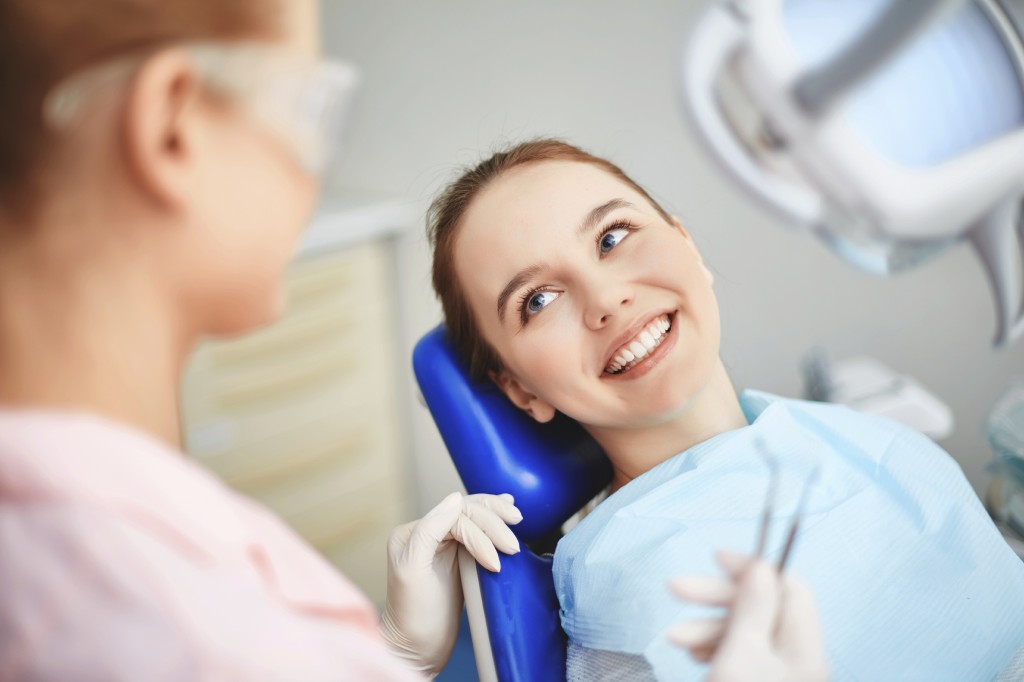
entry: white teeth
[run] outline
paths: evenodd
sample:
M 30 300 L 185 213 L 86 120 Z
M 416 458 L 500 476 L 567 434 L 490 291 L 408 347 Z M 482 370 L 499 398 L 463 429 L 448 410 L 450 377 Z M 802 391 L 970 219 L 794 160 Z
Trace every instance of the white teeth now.
M 657 348 L 671 329 L 671 323 L 667 315 L 652 321 L 646 328 L 642 329 L 632 341 L 620 348 L 610 361 L 605 371 L 612 374 L 618 374 L 628 371 Z
M 648 349 L 636 340 L 629 345 L 629 349 L 637 358 L 641 358 L 645 357 L 648 353 Z

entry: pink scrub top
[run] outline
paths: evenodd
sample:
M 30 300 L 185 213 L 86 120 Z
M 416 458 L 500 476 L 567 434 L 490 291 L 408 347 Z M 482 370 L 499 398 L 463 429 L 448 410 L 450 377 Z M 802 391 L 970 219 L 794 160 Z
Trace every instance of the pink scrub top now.
M 359 591 L 270 512 L 234 492 L 200 466 L 150 436 L 115 423 L 79 414 L 0 411 L 0 681 L 17 680 L 304 680 L 421 680 L 389 652 L 379 635 L 376 611 Z

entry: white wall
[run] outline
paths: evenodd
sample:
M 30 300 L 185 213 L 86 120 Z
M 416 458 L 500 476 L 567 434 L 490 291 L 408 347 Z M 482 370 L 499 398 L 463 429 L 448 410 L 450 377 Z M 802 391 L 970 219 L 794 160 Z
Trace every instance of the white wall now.
M 864 353 L 916 378 L 954 407 L 957 431 L 942 444 L 957 458 L 979 493 L 987 484 L 986 463 L 992 458 L 985 437 L 984 415 L 1015 378 L 1024 380 L 1024 342 L 998 353 L 989 347 L 995 323 L 983 275 L 966 248 L 950 253 L 920 270 L 889 280 L 876 280 L 843 264 L 815 242 L 770 219 L 720 176 L 685 127 L 675 96 L 675 61 L 697 3 L 661 0 L 626 3 L 612 0 L 520 0 L 514 3 L 491 0 L 322 0 L 326 50 L 357 62 L 365 78 L 348 136 L 343 185 L 401 196 L 422 207 L 461 164 L 471 163 L 500 144 L 539 135 L 558 135 L 614 160 L 684 220 L 715 273 L 723 323 L 722 355 L 736 385 L 796 396 L 802 391 L 799 363 L 806 350 L 819 345 L 834 359 Z M 421 229 L 402 254 L 407 290 L 407 348 L 440 318 L 430 290 L 428 255 Z M 421 510 L 458 484 L 426 412 L 416 408 L 417 473 L 421 481 Z

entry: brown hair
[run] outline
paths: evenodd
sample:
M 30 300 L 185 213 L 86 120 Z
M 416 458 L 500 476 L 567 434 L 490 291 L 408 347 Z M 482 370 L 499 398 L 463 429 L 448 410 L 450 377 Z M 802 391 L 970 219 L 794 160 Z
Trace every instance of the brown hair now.
M 52 149 L 42 121 L 42 106 L 46 93 L 62 79 L 82 67 L 122 53 L 180 41 L 268 37 L 278 32 L 280 0 L 1 0 L 0 5 L 0 175 L 0 205 L 11 214 L 23 216 L 38 200 L 39 173 Z
M 432 202 L 427 219 L 427 232 L 433 251 L 432 281 L 435 291 L 441 302 L 449 336 L 459 353 L 468 364 L 472 378 L 482 380 L 489 372 L 501 370 L 502 364 L 497 354 L 478 332 L 472 313 L 458 281 L 454 259 L 454 248 L 460 224 L 473 199 L 490 184 L 510 170 L 520 166 L 547 161 L 566 161 L 590 164 L 612 175 L 640 193 L 666 221 L 671 221 L 668 213 L 642 188 L 613 163 L 560 140 L 545 138 L 525 142 L 494 154 L 473 167 L 468 168 Z

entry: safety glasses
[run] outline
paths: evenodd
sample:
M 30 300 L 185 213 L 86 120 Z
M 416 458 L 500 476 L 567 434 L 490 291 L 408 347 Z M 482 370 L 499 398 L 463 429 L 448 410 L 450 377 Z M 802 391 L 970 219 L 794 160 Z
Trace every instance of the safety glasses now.
M 356 69 L 350 64 L 338 61 L 304 58 L 281 49 L 253 43 L 187 43 L 179 46 L 188 56 L 200 78 L 215 93 L 226 96 L 239 103 L 287 144 L 302 167 L 315 178 L 323 179 L 336 156 L 341 131 L 346 120 L 352 96 L 359 79 Z M 119 57 L 73 74 L 53 88 L 44 100 L 43 117 L 48 126 L 58 131 L 67 130 L 80 119 L 91 97 L 101 90 L 122 82 L 139 68 L 152 52 Z

